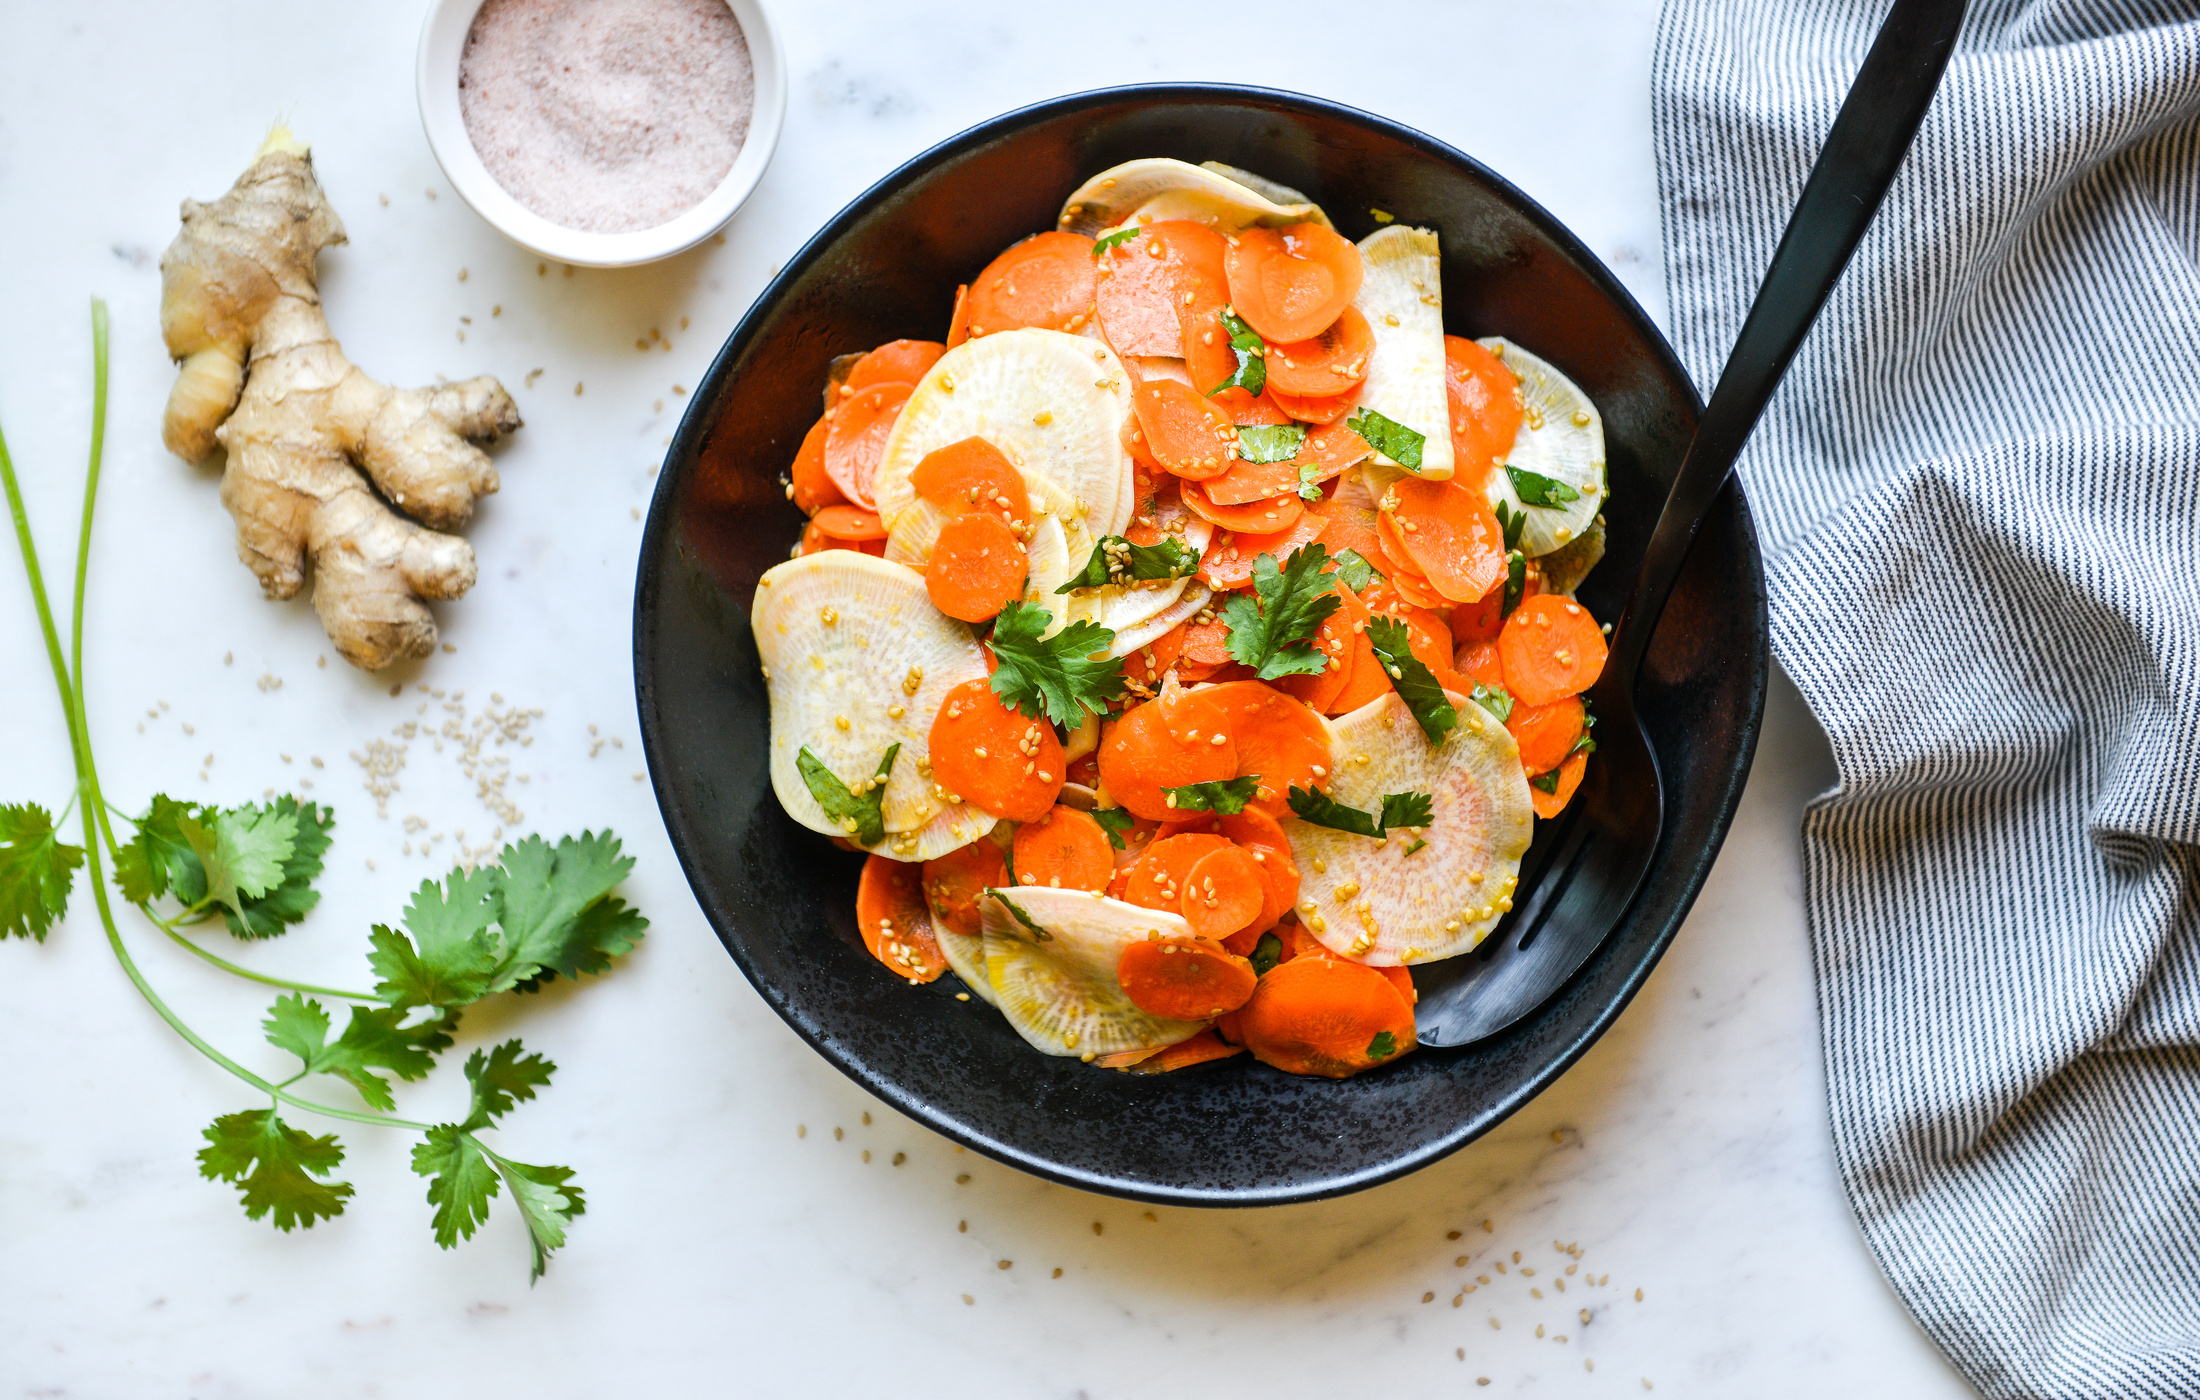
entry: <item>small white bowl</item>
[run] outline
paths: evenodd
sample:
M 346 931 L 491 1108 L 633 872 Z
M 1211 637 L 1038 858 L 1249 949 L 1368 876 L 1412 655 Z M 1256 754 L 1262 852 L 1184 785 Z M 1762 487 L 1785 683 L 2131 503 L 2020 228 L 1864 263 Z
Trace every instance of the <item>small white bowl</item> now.
M 466 37 L 484 0 L 434 0 L 423 27 L 417 58 L 418 103 L 427 138 L 442 171 L 470 207 L 506 236 L 547 258 L 584 267 L 621 267 L 642 264 L 680 253 L 712 235 L 730 220 L 759 182 L 779 141 L 786 102 L 785 66 L 779 40 L 759 0 L 725 0 L 746 36 L 754 73 L 754 104 L 745 142 L 728 173 L 708 196 L 670 221 L 652 228 L 616 233 L 587 232 L 558 225 L 520 203 L 490 173 L 467 135 L 460 105 L 459 70 Z

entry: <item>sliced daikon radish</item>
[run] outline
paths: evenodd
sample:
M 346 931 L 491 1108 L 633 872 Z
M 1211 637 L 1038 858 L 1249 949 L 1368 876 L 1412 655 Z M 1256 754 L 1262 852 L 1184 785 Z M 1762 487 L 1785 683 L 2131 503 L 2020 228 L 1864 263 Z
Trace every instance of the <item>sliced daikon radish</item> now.
M 1358 405 L 1416 432 L 1423 437 L 1416 475 L 1431 479 L 1449 479 L 1454 469 L 1445 381 L 1439 245 L 1434 232 L 1392 224 L 1359 243 L 1365 272 L 1355 305 L 1370 325 L 1375 341 Z M 1378 461 L 1394 462 L 1395 458 L 1378 452 Z
M 1120 635 L 1173 607 L 1195 580 L 1186 577 L 1167 581 L 1153 581 L 1082 590 L 1066 597 L 1071 620 L 1089 620 Z
M 988 892 L 981 900 L 986 968 L 999 1008 L 1022 1037 L 1044 1054 L 1087 1058 L 1171 1045 L 1197 1032 L 1204 1024 L 1154 1016 L 1138 1009 L 1123 991 L 1115 972 L 1124 948 L 1148 937 L 1189 935 L 1189 925 L 1178 915 L 1147 909 L 1084 891 L 1021 886 L 1013 890 Z
M 1025 604 L 1045 610 L 1052 617 L 1044 635 L 1051 635 L 1075 619 L 1070 597 L 1056 591 L 1082 563 L 1082 559 L 1072 562 L 1062 523 L 1053 516 L 1034 517 L 1032 537 L 1026 545 L 1030 563 L 1023 597 Z
M 775 793 L 791 817 L 812 830 L 843 838 L 850 834 L 827 816 L 801 775 L 797 757 L 804 747 L 850 788 L 873 777 L 888 748 L 901 745 L 880 802 L 886 837 L 870 849 L 900 860 L 925 861 L 989 832 L 996 819 L 969 804 L 944 804 L 929 778 L 928 732 L 946 692 L 958 684 L 986 676 L 983 652 L 967 626 L 944 616 L 931 605 L 921 576 L 902 565 L 849 550 L 831 550 L 784 562 L 762 576 L 752 604 L 752 624 L 770 695 L 770 775 Z
M 1604 556 L 1606 541 L 1605 519 L 1600 515 L 1592 520 L 1589 527 L 1563 546 L 1539 558 L 1544 590 L 1572 598 L 1588 574 Z
M 940 530 L 954 512 L 922 496 L 912 496 L 910 503 L 896 515 L 889 530 L 884 557 L 922 571 L 927 567 Z M 1020 472 L 1029 495 L 1032 520 L 1052 515 L 1080 532 L 1085 528 L 1075 512 L 1074 500 L 1049 481 L 1026 472 Z
M 1290 819 L 1283 822 L 1301 878 L 1301 919 L 1311 932 L 1338 954 L 1376 966 L 1427 962 L 1467 952 L 1485 937 L 1509 905 L 1521 857 L 1529 845 L 1533 820 L 1531 796 L 1515 742 L 1502 724 L 1474 702 L 1452 694 L 1462 722 L 1439 744 L 1430 744 L 1406 704 L 1393 692 L 1331 723 L 1334 764 L 1328 795 L 1338 803 L 1378 815 L 1387 794 L 1425 792 L 1432 798 L 1432 821 L 1418 832 L 1393 828 L 1385 841 Z
M 961 935 L 934 923 L 934 935 L 951 969 L 965 984 L 973 995 L 989 1005 L 998 1006 L 998 998 L 987 975 L 985 959 L 985 938 L 981 935 Z
M 1119 436 L 1124 416 L 1131 411 L 1131 376 L 1106 344 L 1051 330 L 1024 328 L 982 336 L 947 352 L 918 383 L 885 444 L 872 488 L 880 516 L 890 527 L 916 497 L 909 477 L 930 452 L 972 436 L 983 437 L 1028 476 L 1043 479 L 1068 499 L 1073 516 L 1095 536 L 1119 532 L 1128 524 L 1132 508 L 1131 463 Z
M 1317 205 L 1305 202 L 1279 203 L 1224 173 L 1173 159 L 1151 158 L 1128 162 L 1097 174 L 1071 195 L 1057 224 L 1067 231 L 1095 237 L 1130 220 L 1145 223 L 1179 218 L 1204 223 L 1228 235 L 1253 225 L 1278 228 L 1311 221 L 1327 227 L 1329 220 Z
M 1584 392 L 1553 366 L 1509 341 L 1494 337 L 1478 340 L 1518 376 L 1523 412 L 1519 429 L 1503 465 L 1541 476 L 1574 494 L 1574 499 L 1551 505 L 1524 504 L 1509 470 L 1491 471 L 1484 489 L 1494 511 L 1500 503 L 1526 516 L 1520 547 L 1532 557 L 1551 553 L 1586 533 L 1604 504 L 1607 482 L 1605 445 L 1600 412 Z
M 1282 206 L 1308 205 L 1312 203 L 1303 192 L 1260 175 L 1219 161 L 1209 160 L 1200 162 L 1200 168 L 1241 184 L 1274 203 Z
M 1110 655 L 1121 657 L 1148 645 L 1180 624 L 1193 618 L 1212 602 L 1214 595 L 1207 586 L 1196 581 L 1189 581 L 1184 591 L 1168 608 L 1143 621 L 1120 630 L 1110 648 Z

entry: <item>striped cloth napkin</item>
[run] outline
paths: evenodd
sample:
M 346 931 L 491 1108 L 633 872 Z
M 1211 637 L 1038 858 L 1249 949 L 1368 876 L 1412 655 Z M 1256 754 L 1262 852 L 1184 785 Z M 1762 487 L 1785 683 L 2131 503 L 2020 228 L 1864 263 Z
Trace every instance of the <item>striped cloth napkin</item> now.
M 1862 1229 L 1893 1284 L 1931 1336 L 1986 1395 L 2200 1398 L 2200 4 L 2153 0 L 1974 0 L 1962 42 L 1901 176 L 1741 464 L 1766 549 L 1775 650 L 1830 736 L 1840 780 L 1804 817 L 1807 902 L 1838 1161 Z M 1886 0 L 1667 0 L 1652 83 L 1672 323 L 1684 362 L 1709 389 L 1837 110 L 1887 7 Z

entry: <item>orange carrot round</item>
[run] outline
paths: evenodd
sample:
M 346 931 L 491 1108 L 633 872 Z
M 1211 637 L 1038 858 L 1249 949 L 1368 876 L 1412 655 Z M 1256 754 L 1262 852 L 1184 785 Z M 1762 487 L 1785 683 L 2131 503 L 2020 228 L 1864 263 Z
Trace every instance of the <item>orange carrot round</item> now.
M 1334 424 L 1348 417 L 1358 403 L 1363 385 L 1356 385 L 1343 393 L 1325 396 L 1297 395 L 1271 387 L 1267 392 L 1279 406 L 1295 420 L 1313 424 Z
M 1502 608 L 1505 586 L 1502 580 L 1480 599 L 1455 605 L 1450 612 L 1449 623 L 1456 642 L 1479 641 L 1494 641 L 1500 634 L 1504 618 Z
M 1322 515 L 1307 510 L 1287 529 L 1276 533 L 1258 534 L 1217 531 L 1203 557 L 1200 577 L 1214 589 L 1229 590 L 1250 586 L 1254 561 L 1263 553 L 1273 556 L 1280 564 L 1305 545 L 1324 538 L 1332 521 Z
M 1267 887 L 1260 868 L 1250 854 L 1234 845 L 1206 854 L 1191 869 L 1181 893 L 1181 911 L 1194 933 L 1220 941 L 1250 924 L 1260 916 L 1267 900 Z
M 1569 695 L 1549 704 L 1536 706 L 1516 704 L 1506 725 L 1518 745 L 1524 770 L 1532 777 L 1561 766 L 1585 728 L 1585 706 L 1579 695 Z
M 990 619 L 1020 594 L 1030 570 L 1027 549 L 1012 527 L 995 515 L 972 511 L 948 521 L 941 529 L 925 571 L 926 590 L 935 607 L 947 616 L 973 623 Z
M 870 510 L 874 505 L 871 486 L 886 441 L 913 389 L 909 384 L 875 385 L 843 400 L 831 413 L 824 448 L 826 470 L 847 500 Z
M 1379 514 L 1357 475 L 1347 475 L 1330 486 L 1324 500 L 1313 506 L 1311 512 L 1324 518 L 1328 523 L 1322 537 L 1329 554 L 1333 557 L 1348 548 L 1380 566 Z
M 1125 450 L 1132 457 L 1135 472 L 1147 474 L 1165 474 L 1165 470 L 1153 455 L 1137 416 L 1134 412 L 1124 416 L 1119 433 L 1119 438 Z
M 827 534 L 814 519 L 805 525 L 799 549 L 802 556 L 832 549 L 844 549 L 883 557 L 885 545 L 883 538 L 857 541 L 840 538 Z
M 1057 804 L 1042 820 L 1020 825 L 1011 843 L 1017 884 L 1104 892 L 1114 873 L 1113 849 L 1098 822 L 1089 813 Z
M 1554 792 L 1546 793 L 1531 783 L 1529 789 L 1534 810 L 1539 817 L 1550 819 L 1559 815 L 1569 803 L 1583 779 L 1589 756 L 1587 752 L 1576 752 L 1559 765 L 1557 786 Z
M 1445 340 L 1445 376 L 1451 435 L 1457 464 L 1457 478 L 1478 491 L 1489 468 L 1509 457 L 1523 414 L 1516 376 L 1497 358 L 1473 340 L 1446 335 Z
M 1031 327 L 1072 332 L 1082 327 L 1094 311 L 1097 271 L 1090 237 L 1052 230 L 1011 245 L 972 281 L 965 322 L 971 338 L 1017 328 Z
M 1257 932 L 1274 928 L 1297 902 L 1302 878 L 1294 862 L 1289 843 L 1278 820 L 1255 806 L 1238 814 L 1221 817 L 1217 823 L 1218 831 L 1253 857 L 1267 885 L 1267 898 L 1259 920 L 1251 927 Z
M 1311 339 L 1290 344 L 1269 346 L 1265 361 L 1268 384 L 1278 391 L 1303 397 L 1333 397 L 1353 390 L 1364 381 L 1375 342 L 1371 328 L 1359 311 L 1348 304 L 1330 325 Z
M 1358 247 L 1330 229 L 1310 222 L 1278 230 L 1249 227 L 1237 236 L 1224 261 L 1234 310 L 1270 344 L 1302 342 L 1322 334 L 1349 307 L 1361 284 L 1364 267 Z
M 1192 513 L 1220 528 L 1246 534 L 1272 534 L 1289 530 L 1304 513 L 1304 504 L 1293 490 L 1236 505 L 1219 504 L 1210 496 L 1204 481 L 1188 480 L 1180 485 L 1181 498 Z
M 852 366 L 844 386 L 855 391 L 878 384 L 903 383 L 915 385 L 945 353 L 947 347 L 939 342 L 903 339 L 889 342 L 866 354 Z
M 1272 462 L 1237 461 L 1222 475 L 1201 483 L 1204 498 L 1211 506 L 1225 508 L 1241 506 L 1284 494 L 1296 494 L 1299 482 L 1298 462 L 1289 459 Z
M 1351 668 L 1355 653 L 1354 614 L 1341 606 L 1322 622 L 1314 640 L 1315 648 L 1326 657 L 1325 668 L 1320 673 L 1287 675 L 1269 683 L 1280 691 L 1293 697 L 1316 713 L 1335 713 L 1333 706 L 1351 679 Z
M 1168 220 L 1145 225 L 1137 236 L 1115 246 L 1098 260 L 1097 312 L 1104 335 L 1119 355 L 1180 357 L 1182 353 L 1180 314 L 1188 274 L 1193 284 L 1204 287 L 1207 275 L 1190 264 L 1213 265 L 1218 279 L 1223 245 L 1219 234 L 1196 222 Z
M 1114 886 L 1118 899 L 1144 907 L 1174 913 L 1179 912 L 1192 868 L 1210 853 L 1230 848 L 1232 843 L 1226 838 L 1210 832 L 1162 836 L 1150 842 L 1138 859 L 1120 872 Z
M 929 743 L 934 785 L 951 799 L 969 802 L 999 818 L 1021 822 L 1039 821 L 1053 808 L 1064 778 L 1064 757 L 1051 726 L 1042 719 L 1029 719 L 1002 705 L 984 680 L 972 680 L 950 689 L 931 727 Z
M 1453 669 L 1471 684 L 1477 684 L 1495 689 L 1504 685 L 1504 673 L 1497 642 L 1493 640 L 1475 640 L 1462 643 L 1455 647 Z
M 973 436 L 934 450 L 920 462 L 910 475 L 911 487 L 920 495 L 954 513 L 978 509 L 1024 525 L 1030 520 L 1029 488 L 1024 478 L 1002 453 L 984 438 Z
M 1211 732 L 1183 742 L 1171 734 L 1157 699 L 1134 707 L 1105 727 L 1098 753 L 1101 781 L 1111 799 L 1137 815 L 1157 822 L 1176 814 L 1163 789 L 1231 778 L 1235 772 L 1235 748 L 1230 744 L 1213 745 Z
M 957 285 L 946 346 L 950 349 L 958 347 L 968 339 L 969 301 L 969 284 Z
M 1598 678 L 1607 655 L 1607 644 L 1595 619 L 1576 602 L 1553 594 L 1524 599 L 1506 622 L 1498 643 L 1506 684 L 1516 698 L 1531 706 L 1544 705 L 1588 689 Z
M 1002 852 L 990 837 L 983 837 L 922 865 L 921 885 L 936 925 L 969 937 L 981 933 L 982 913 L 979 903 L 985 890 L 1008 884 Z
M 854 541 L 883 540 L 887 532 L 877 513 L 847 504 L 835 504 L 821 508 L 812 519 L 820 533 L 838 539 Z
M 1407 479 L 1393 487 L 1398 503 L 1393 516 L 1412 563 L 1447 600 L 1461 603 L 1479 599 L 1506 576 L 1506 553 L 1502 533 L 1478 482 L 1470 487 L 1462 476 L 1443 481 Z
M 1343 601 L 1337 614 L 1348 618 L 1351 650 L 1344 667 L 1348 679 L 1326 711 L 1332 714 L 1349 713 L 1393 690 L 1392 680 L 1366 634 L 1366 625 L 1373 617 L 1363 601 L 1349 589 L 1339 586 L 1336 591 Z
M 1261 782 L 1252 805 L 1278 819 L 1289 812 L 1285 796 L 1291 786 L 1326 788 L 1332 761 L 1327 727 L 1309 705 L 1269 685 L 1256 680 L 1231 682 L 1192 692 L 1222 712 L 1238 758 L 1235 776 L 1259 775 Z
M 1224 410 L 1238 426 L 1283 426 L 1295 421 L 1265 393 L 1256 397 L 1237 385 L 1211 395 L 1212 401 Z
M 1172 936 L 1139 940 L 1126 946 L 1118 961 L 1117 977 L 1127 998 L 1147 1014 L 1188 1021 L 1206 1021 L 1239 1008 L 1252 996 L 1257 980 L 1248 961 L 1232 954 L 1207 939 Z
M 826 469 L 824 450 L 829 426 L 829 419 L 821 417 L 807 432 L 791 466 L 792 500 L 805 514 L 813 516 L 824 507 L 845 501 L 846 497 Z
M 1194 480 L 1222 475 L 1235 460 L 1229 449 L 1235 438 L 1235 426 L 1222 408 L 1175 380 L 1153 379 L 1139 384 L 1133 395 L 1134 409 L 1150 455 L 1170 473 Z
M 1225 1042 L 1212 1030 L 1204 1030 L 1185 1040 L 1148 1056 L 1142 1056 L 1135 1065 L 1129 1067 L 1131 1072 L 1142 1074 L 1164 1073 L 1193 1067 L 1243 1053 L 1243 1047 Z
M 856 912 L 860 933 L 869 952 L 890 970 L 912 982 L 932 982 L 948 967 L 934 935 L 918 866 L 874 854 L 868 858 L 860 874 L 856 898 Z
M 1411 1049 L 1416 1040 L 1413 1010 L 1391 981 L 1373 967 L 1330 957 L 1304 956 L 1282 963 L 1260 979 L 1250 999 L 1238 1012 L 1237 1029 L 1256 1059 L 1286 1072 L 1340 1079 L 1388 1062 Z

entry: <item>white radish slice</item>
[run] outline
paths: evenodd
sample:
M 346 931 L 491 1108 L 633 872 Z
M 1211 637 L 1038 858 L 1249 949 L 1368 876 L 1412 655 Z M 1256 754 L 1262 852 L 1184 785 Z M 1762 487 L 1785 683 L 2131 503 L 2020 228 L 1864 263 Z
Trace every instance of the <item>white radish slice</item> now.
M 1343 956 L 1380 967 L 1434 961 L 1472 950 L 1502 916 L 1532 834 L 1533 804 L 1516 745 L 1505 728 L 1477 704 L 1453 694 L 1462 722 L 1439 744 L 1430 744 L 1404 702 L 1393 692 L 1331 723 L 1334 766 L 1329 795 L 1340 803 L 1378 814 L 1385 794 L 1419 791 L 1432 796 L 1432 823 L 1416 834 L 1394 829 L 1386 841 L 1316 826 L 1292 817 L 1283 823 L 1301 877 L 1302 921 L 1326 946 Z M 1408 854 L 1417 839 L 1428 844 Z
M 1046 611 L 1051 619 L 1044 635 L 1051 635 L 1074 620 L 1072 597 L 1055 592 L 1082 563 L 1082 559 L 1072 561 L 1062 525 L 1055 516 L 1035 517 L 1032 537 L 1027 545 L 1029 567 L 1023 601 Z
M 1148 645 L 1181 623 L 1189 620 L 1209 605 L 1214 595 L 1207 586 L 1196 581 L 1189 581 L 1184 591 L 1171 606 L 1150 618 L 1120 630 L 1110 648 L 1110 655 L 1122 657 Z
M 1219 161 L 1208 160 L 1200 162 L 1200 168 L 1236 182 L 1278 205 L 1312 205 L 1303 192 L 1260 175 Z
M 1095 236 L 1133 219 L 1141 223 L 1178 219 L 1204 223 L 1228 235 L 1250 226 L 1281 227 L 1310 222 L 1328 226 L 1329 220 L 1318 206 L 1304 201 L 1281 203 L 1223 172 L 1168 158 L 1150 158 L 1130 161 L 1096 174 L 1068 198 L 1057 226 L 1069 232 Z
M 1417 475 L 1430 479 L 1448 479 L 1454 468 L 1445 380 L 1439 245 L 1434 232 L 1392 224 L 1359 243 L 1364 265 L 1362 285 L 1354 304 L 1368 322 L 1375 341 L 1358 405 L 1424 435 Z M 1392 462 L 1379 453 L 1377 461 Z
M 848 835 L 826 815 L 800 775 L 798 753 L 806 747 L 845 784 L 870 779 L 888 747 L 901 746 L 881 799 L 886 836 L 873 850 L 896 859 L 919 862 L 945 853 L 989 831 L 996 819 L 968 804 L 944 805 L 929 780 L 929 729 L 948 689 L 986 675 L 983 652 L 967 626 L 944 616 L 930 604 L 922 577 L 905 566 L 850 550 L 830 550 L 781 563 L 761 577 L 752 604 L 752 624 L 770 695 L 770 773 L 775 794 L 791 817 L 812 830 L 835 836 Z
M 1600 412 L 1586 394 L 1566 376 L 1542 359 L 1501 338 L 1488 337 L 1477 342 L 1502 360 L 1518 378 L 1523 415 L 1505 465 L 1541 475 L 1576 492 L 1578 499 L 1555 506 L 1523 504 L 1507 471 L 1491 471 L 1484 488 L 1493 511 L 1499 503 L 1526 516 L 1520 547 L 1531 557 L 1548 554 L 1586 534 L 1604 504 L 1607 481 L 1605 444 Z
M 912 496 L 908 505 L 897 514 L 888 533 L 885 558 L 923 571 L 928 565 L 940 531 L 953 512 L 922 496 Z M 1034 519 L 1050 515 L 1070 523 L 1080 532 L 1083 528 L 1074 512 L 1074 501 L 1047 480 L 1022 472 Z
M 983 935 L 962 935 L 946 928 L 934 920 L 934 935 L 950 967 L 976 997 L 989 1005 L 998 1006 L 998 998 L 987 975 L 985 956 L 985 940 Z
M 1174 580 L 1110 586 L 1076 592 L 1066 598 L 1072 620 L 1089 620 L 1119 635 L 1149 620 L 1174 606 L 1194 580 L 1188 576 Z
M 1151 937 L 1189 935 L 1189 926 L 1180 916 L 1144 908 L 1083 891 L 1035 887 L 989 892 L 981 899 L 986 968 L 999 1008 L 1022 1037 L 1043 1054 L 1088 1058 L 1173 1045 L 1200 1030 L 1204 1024 L 1154 1016 L 1138 1009 L 1123 991 L 1115 972 L 1122 953 L 1131 943 Z
M 1043 479 L 1070 503 L 1071 515 L 1095 536 L 1118 533 L 1128 524 L 1133 504 L 1132 463 L 1120 440 L 1121 423 L 1131 406 L 1129 373 L 1104 343 L 1055 331 L 1025 328 L 982 336 L 947 352 L 919 382 L 887 439 L 872 487 L 878 512 L 890 528 L 916 498 L 909 476 L 930 452 L 973 436 L 988 440 L 1028 477 Z

